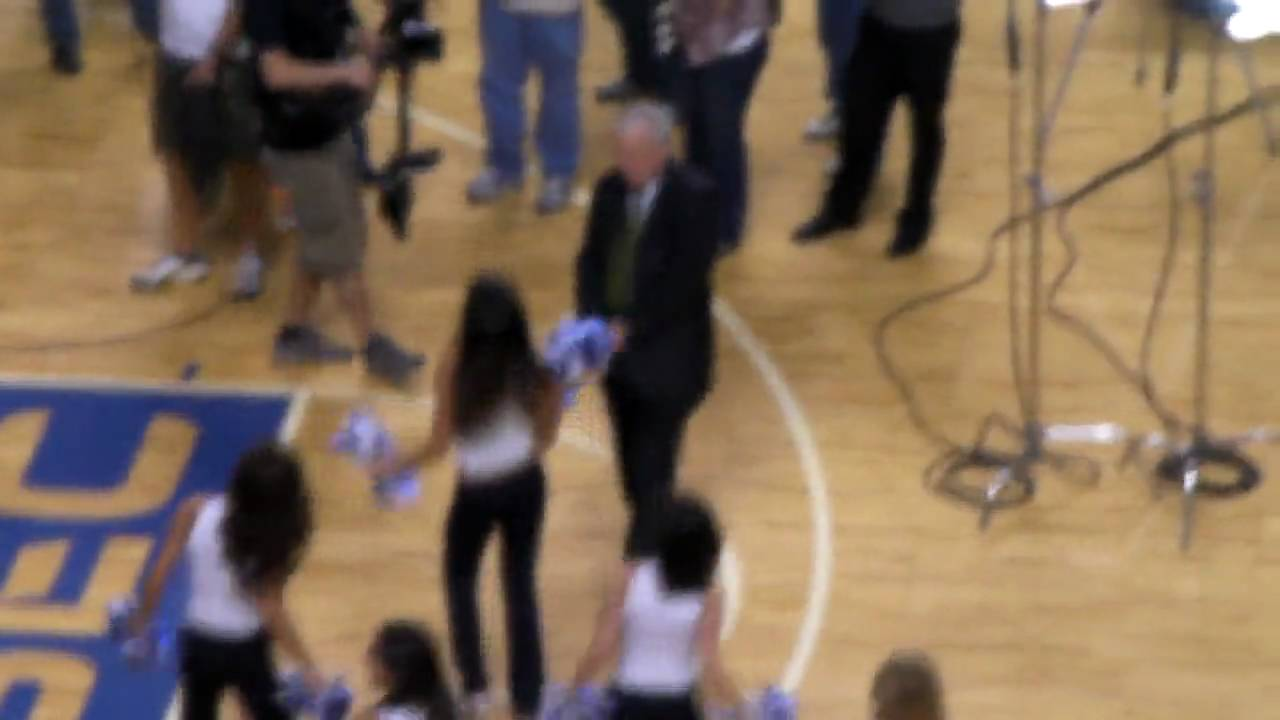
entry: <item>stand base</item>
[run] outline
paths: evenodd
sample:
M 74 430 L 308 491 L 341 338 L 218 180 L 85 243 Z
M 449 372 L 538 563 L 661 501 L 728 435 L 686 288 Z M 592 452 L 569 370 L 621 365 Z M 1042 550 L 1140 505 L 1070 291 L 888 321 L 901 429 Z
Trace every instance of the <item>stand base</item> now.
M 979 528 L 986 531 L 996 512 L 1026 505 L 1034 498 L 1039 484 L 1032 469 L 1037 465 L 1049 465 L 1056 470 L 1062 470 L 1073 464 L 1084 466 L 1088 484 L 1096 484 L 1101 474 L 1100 467 L 1090 458 L 1042 451 L 1016 455 L 978 447 L 949 451 L 932 463 L 926 472 L 926 482 L 932 490 L 959 502 L 979 509 Z
M 1159 481 L 1175 484 L 1181 487 L 1184 493 L 1219 498 L 1228 498 L 1246 494 L 1256 489 L 1261 482 L 1262 475 L 1256 463 L 1233 446 L 1208 440 L 1197 440 L 1186 448 L 1172 452 L 1161 459 L 1156 467 L 1156 475 Z M 1232 479 L 1228 481 L 1210 480 L 1205 476 L 1216 474 L 1205 472 L 1209 468 L 1221 468 Z

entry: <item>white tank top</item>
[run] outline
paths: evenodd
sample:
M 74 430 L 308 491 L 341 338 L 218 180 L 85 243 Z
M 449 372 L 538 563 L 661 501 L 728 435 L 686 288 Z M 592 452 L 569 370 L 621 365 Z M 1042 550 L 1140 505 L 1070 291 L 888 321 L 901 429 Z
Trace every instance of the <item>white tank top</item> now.
M 489 420 L 466 435 L 454 440 L 458 467 L 464 483 L 480 483 L 503 478 L 532 464 L 535 460 L 536 444 L 534 425 L 528 413 L 513 399 L 507 399 L 500 404 Z
M 621 657 L 615 683 L 623 691 L 646 695 L 683 695 L 694 689 L 702 667 L 696 651 L 696 637 L 705 607 L 705 593 L 671 593 L 665 589 L 657 560 L 641 563 L 634 572 L 628 586 L 623 613 L 624 620 Z
M 204 503 L 199 512 L 191 533 L 187 547 L 191 584 L 186 616 L 186 626 L 207 635 L 222 639 L 235 640 L 246 639 L 260 632 L 261 622 L 253 601 L 242 591 L 228 562 L 224 550 L 222 527 L 226 511 L 225 496 L 218 496 Z

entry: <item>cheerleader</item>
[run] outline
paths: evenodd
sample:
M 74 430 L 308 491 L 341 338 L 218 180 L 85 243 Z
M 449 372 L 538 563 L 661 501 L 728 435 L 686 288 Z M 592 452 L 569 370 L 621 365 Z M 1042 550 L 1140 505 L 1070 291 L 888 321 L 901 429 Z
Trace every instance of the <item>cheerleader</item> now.
M 656 557 L 630 563 L 610 587 L 589 648 L 574 677 L 574 686 L 580 689 L 597 677 L 612 658 L 619 658 L 612 686 L 616 703 L 612 720 L 701 720 L 700 697 L 704 695 L 734 708 L 744 709 L 744 698 L 722 664 L 719 642 L 724 598 L 713 584 L 722 542 L 721 533 L 711 509 L 701 501 L 685 495 L 669 500 L 658 516 L 663 519 L 658 529 Z
M 379 631 L 368 651 L 369 671 L 373 686 L 383 694 L 379 703 L 357 716 L 357 720 L 456 720 L 456 713 L 443 668 L 439 660 L 434 640 L 423 626 L 409 621 L 399 620 L 386 623 Z
M 471 282 L 457 335 L 437 369 L 433 423 L 429 438 L 418 451 L 381 469 L 388 474 L 438 461 L 453 449 L 459 474 L 445 536 L 445 576 L 453 653 L 467 694 L 464 704 L 475 715 L 482 715 L 488 705 L 488 687 L 476 596 L 477 577 L 484 548 L 491 534 L 498 532 L 502 539 L 502 575 L 506 606 L 511 696 L 517 717 L 532 718 L 539 709 L 544 681 L 544 662 L 535 576 L 546 500 L 545 480 L 541 459 L 557 438 L 564 392 L 538 358 L 531 341 L 524 306 L 512 284 L 500 277 L 486 274 Z
M 248 452 L 239 461 L 226 494 L 188 499 L 177 512 L 155 567 L 147 579 L 132 629 L 137 636 L 147 629 L 171 573 L 184 551 L 190 568 L 190 591 L 180 638 L 180 674 L 183 720 L 215 720 L 222 693 L 233 688 L 252 720 L 286 720 L 290 717 L 277 701 L 277 677 L 272 658 L 273 644 L 297 662 L 313 689 L 320 690 L 324 683 L 284 601 L 285 586 L 300 562 L 313 531 L 311 500 L 300 464 L 290 452 L 278 446 L 266 446 Z
M 890 656 L 878 669 L 873 680 L 871 694 L 872 720 L 945 720 L 942 685 L 936 667 L 927 655 L 914 651 L 899 651 Z

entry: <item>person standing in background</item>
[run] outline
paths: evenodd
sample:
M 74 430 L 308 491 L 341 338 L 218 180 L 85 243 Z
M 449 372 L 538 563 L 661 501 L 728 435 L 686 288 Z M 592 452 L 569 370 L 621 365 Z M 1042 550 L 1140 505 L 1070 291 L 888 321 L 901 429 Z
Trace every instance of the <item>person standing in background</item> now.
M 625 103 L 641 97 L 664 98 L 669 93 L 671 57 L 674 49 L 671 24 L 672 4 L 676 0 L 603 0 L 602 4 L 616 25 L 623 54 L 623 77 L 596 89 L 596 100 L 601 103 Z
M 479 86 L 488 134 L 487 166 L 467 187 L 468 200 L 474 204 L 488 204 L 522 188 L 525 172 L 524 147 L 526 132 L 524 91 L 531 66 L 540 73 L 542 94 L 537 121 L 536 145 L 542 164 L 543 183 L 536 205 L 538 214 L 555 214 L 567 208 L 572 198 L 572 186 L 581 156 L 581 136 L 578 79 L 583 43 L 583 22 L 581 0 L 479 0 L 481 45 L 484 59 Z
M 154 292 L 174 282 L 196 282 L 204 279 L 211 270 L 207 258 L 198 250 L 202 220 L 210 190 L 225 169 L 235 196 L 240 228 L 246 240 L 233 279 L 233 297 L 245 301 L 260 295 L 263 266 L 256 244 L 268 235 L 267 212 L 269 185 L 260 162 L 260 141 L 247 90 L 235 87 L 246 61 L 232 56 L 242 46 L 241 15 L 234 0 L 163 0 L 153 106 L 154 143 L 163 159 L 172 213 L 172 237 L 169 250 L 158 260 L 131 278 L 131 287 L 138 292 Z
M 887 252 L 893 258 L 911 255 L 925 247 L 935 217 L 934 197 L 942 165 L 945 138 L 944 115 L 960 32 L 960 0 L 872 0 L 861 22 L 857 46 L 849 63 L 842 103 L 843 113 L 839 168 L 830 185 L 819 213 L 795 230 L 794 240 L 808 244 L 859 224 L 880 162 L 888 124 L 896 100 L 905 94 L 910 105 L 913 152 L 906 203 L 898 218 L 896 235 Z
M 80 29 L 75 0 L 40 0 L 40 10 L 51 53 L 51 65 L 55 72 L 64 75 L 77 75 L 83 70 Z
M 627 554 L 634 555 L 643 551 L 652 508 L 668 496 L 675 485 L 678 457 L 687 422 L 704 398 L 712 384 L 713 338 L 711 310 L 712 276 L 716 251 L 716 213 L 714 184 L 699 171 L 671 161 L 672 118 L 665 108 L 654 103 L 641 103 L 627 108 L 619 122 L 616 139 L 617 167 L 597 182 L 576 270 L 577 311 L 580 316 L 604 316 L 614 325 L 616 351 L 603 380 L 625 499 L 632 515 Z
M 718 197 L 717 240 L 719 254 L 726 254 L 738 248 L 745 230 L 749 192 L 748 151 L 744 136 L 744 128 L 751 98 L 768 55 L 770 28 L 776 20 L 768 0 L 676 0 L 675 27 L 684 65 L 677 82 L 678 105 L 686 128 L 686 160 L 716 181 Z
M 856 43 L 858 25 L 867 0 L 817 0 L 819 38 L 824 52 L 827 73 L 825 91 L 829 106 L 825 114 L 812 120 L 806 128 L 805 139 L 811 142 L 824 142 L 839 137 L 841 111 L 840 104 L 845 82 L 845 74 Z

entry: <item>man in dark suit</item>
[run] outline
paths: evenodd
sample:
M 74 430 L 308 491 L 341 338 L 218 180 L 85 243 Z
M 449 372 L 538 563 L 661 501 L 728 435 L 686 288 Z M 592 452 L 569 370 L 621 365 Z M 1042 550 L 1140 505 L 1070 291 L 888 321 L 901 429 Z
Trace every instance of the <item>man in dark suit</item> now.
M 715 196 L 711 182 L 696 171 L 671 160 L 672 119 L 666 110 L 653 103 L 640 103 L 626 110 L 616 131 L 618 166 L 596 185 L 583 248 L 577 262 L 577 302 L 579 315 L 601 315 L 612 321 L 618 348 L 604 381 L 625 497 L 634 517 L 628 552 L 639 552 L 645 511 L 666 497 L 674 486 L 678 455 L 686 423 L 709 390 L 712 380 L 713 333 L 711 309 L 713 269 L 717 245 Z

